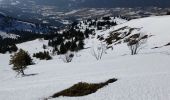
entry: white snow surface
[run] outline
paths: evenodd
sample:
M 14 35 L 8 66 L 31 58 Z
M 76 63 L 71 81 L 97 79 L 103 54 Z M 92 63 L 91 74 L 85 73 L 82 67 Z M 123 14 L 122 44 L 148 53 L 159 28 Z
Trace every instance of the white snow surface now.
M 20 36 L 13 34 L 7 34 L 6 32 L 0 31 L 0 37 L 4 38 L 2 39 L 9 38 L 16 39 Z
M 123 24 L 113 27 L 112 29 L 101 32 L 98 32 L 98 34 L 108 34 L 112 31 L 121 27 L 127 26 L 132 27 L 139 28 L 143 28 L 140 30 L 149 34 L 154 35 L 147 42 L 146 46 L 140 51 L 138 55 L 132 56 L 131 57 L 129 49 L 126 44 L 122 44 L 115 46 L 113 50 L 106 50 L 107 53 L 103 55 L 102 59 L 98 61 L 91 55 L 91 49 L 85 49 L 75 54 L 76 55 L 71 63 L 64 63 L 60 56 L 53 56 L 53 60 L 47 61 L 43 61 L 35 60 L 36 64 L 29 66 L 25 71 L 26 74 L 38 74 L 34 76 L 24 77 L 15 77 L 16 73 L 11 69 L 12 65 L 9 65 L 10 54 L 0 54 L 0 100 L 42 100 L 45 98 L 50 96 L 55 93 L 68 88 L 74 84 L 78 82 L 87 82 L 94 83 L 103 82 L 111 78 L 116 78 L 119 80 L 114 83 L 110 84 L 96 92 L 96 93 L 81 97 L 61 97 L 49 100 L 170 100 L 170 46 L 163 46 L 162 48 L 154 49 L 150 49 L 156 46 L 161 46 L 166 44 L 170 42 L 170 28 L 169 30 L 170 22 L 170 16 L 159 16 L 157 17 L 152 17 L 132 20 Z M 39 51 L 43 51 L 42 46 L 43 44 L 47 44 L 47 41 L 34 40 L 34 41 L 23 43 L 17 45 L 18 47 L 28 51 L 31 55 Z M 96 43 L 97 45 L 97 40 L 93 39 L 94 40 L 85 40 L 86 46 L 91 46 Z M 46 49 L 50 51 L 50 48 Z
M 77 13 L 77 12 L 81 10 L 72 10 L 72 11 L 65 13 L 65 15 L 69 15 Z

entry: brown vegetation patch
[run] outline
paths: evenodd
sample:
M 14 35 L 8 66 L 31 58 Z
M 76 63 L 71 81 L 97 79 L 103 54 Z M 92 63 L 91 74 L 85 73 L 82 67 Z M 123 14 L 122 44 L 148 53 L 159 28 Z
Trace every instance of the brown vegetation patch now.
M 69 88 L 60 92 L 54 94 L 49 98 L 54 98 L 62 96 L 75 97 L 88 95 L 94 93 L 99 89 L 105 87 L 103 86 L 107 86 L 107 85 L 116 81 L 118 80 L 114 78 L 113 79 L 109 79 L 109 80 L 105 82 L 92 84 L 93 83 L 80 82 L 77 84 L 76 84 Z

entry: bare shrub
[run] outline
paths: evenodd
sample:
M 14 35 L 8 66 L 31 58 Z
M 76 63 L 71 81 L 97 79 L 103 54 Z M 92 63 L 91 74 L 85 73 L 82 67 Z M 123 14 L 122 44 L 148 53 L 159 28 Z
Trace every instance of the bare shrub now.
M 135 34 L 131 36 L 124 41 L 126 41 L 129 48 L 131 52 L 131 55 L 135 55 L 139 53 L 138 52 L 142 49 L 144 44 L 146 44 L 148 37 L 148 35 L 146 35 L 143 33 L 137 33 L 139 34 Z
M 67 52 L 67 53 L 62 56 L 62 60 L 66 63 L 67 63 L 71 62 L 74 56 L 74 53 L 70 51 Z
M 102 43 L 98 44 L 100 45 L 94 46 L 91 48 L 91 52 L 92 56 L 93 56 L 98 60 L 102 59 L 102 57 L 106 50 L 106 45 Z

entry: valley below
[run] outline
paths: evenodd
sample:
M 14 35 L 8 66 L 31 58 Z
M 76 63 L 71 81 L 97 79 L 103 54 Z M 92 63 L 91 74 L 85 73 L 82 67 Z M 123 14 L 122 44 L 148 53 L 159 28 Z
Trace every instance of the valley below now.
M 0 100 L 170 100 L 170 25 L 170 0 L 135 0 L 66 0 L 0 0 Z

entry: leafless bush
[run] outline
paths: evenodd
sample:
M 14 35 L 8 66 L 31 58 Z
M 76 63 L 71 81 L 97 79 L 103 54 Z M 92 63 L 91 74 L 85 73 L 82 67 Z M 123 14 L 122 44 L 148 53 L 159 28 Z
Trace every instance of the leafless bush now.
M 100 45 L 94 46 L 91 48 L 91 52 L 92 56 L 93 56 L 98 60 L 100 60 L 105 52 L 106 50 L 106 45 L 101 43 Z
M 74 53 L 73 53 L 69 51 L 64 55 L 62 56 L 62 60 L 66 63 L 67 63 L 71 62 L 74 56 Z
M 138 52 L 142 49 L 144 44 L 146 44 L 148 37 L 148 35 L 146 35 L 143 33 L 137 33 L 139 34 L 135 34 L 126 39 L 127 44 L 131 52 L 131 55 L 135 55 L 139 53 Z

